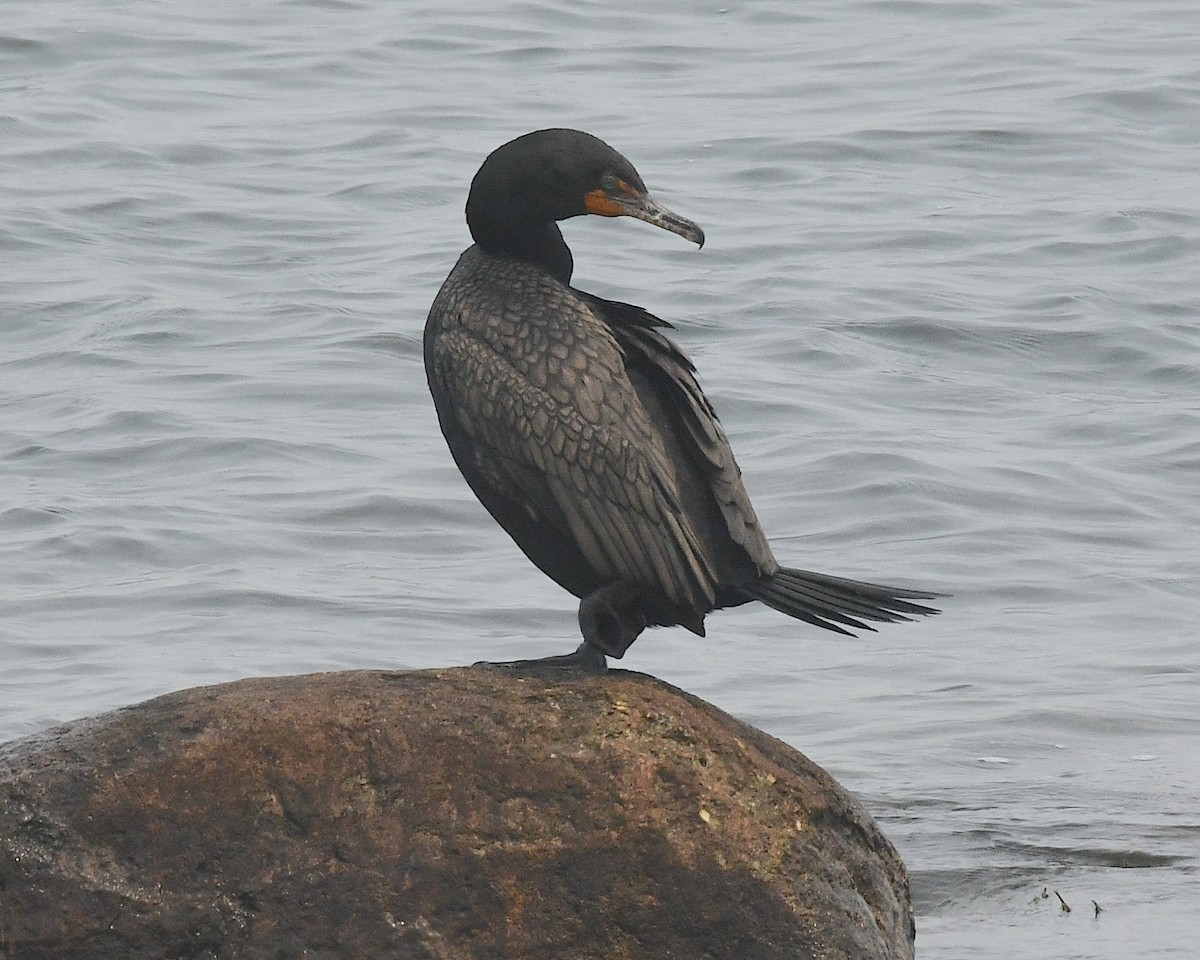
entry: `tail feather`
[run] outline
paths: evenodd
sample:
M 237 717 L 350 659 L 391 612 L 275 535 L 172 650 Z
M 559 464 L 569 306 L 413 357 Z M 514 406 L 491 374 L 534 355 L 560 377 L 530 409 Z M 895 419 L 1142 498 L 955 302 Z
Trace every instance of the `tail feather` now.
M 872 631 L 873 627 L 863 621 L 891 622 L 912 620 L 914 616 L 938 614 L 938 609 L 910 601 L 936 599 L 944 594 L 898 588 L 795 569 L 780 568 L 776 573 L 745 588 L 748 595 L 786 614 L 840 634 L 854 636 L 845 626 Z

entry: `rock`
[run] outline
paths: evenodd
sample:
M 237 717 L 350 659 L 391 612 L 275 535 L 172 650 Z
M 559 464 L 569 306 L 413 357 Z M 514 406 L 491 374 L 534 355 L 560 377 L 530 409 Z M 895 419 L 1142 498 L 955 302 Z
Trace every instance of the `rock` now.
M 0 747 L 0 958 L 7 960 L 139 958 L 455 958 L 655 958 L 912 958 L 913 924 L 905 867 L 862 808 L 821 769 L 783 743 L 664 683 L 632 672 L 548 681 L 471 668 L 399 673 L 359 672 L 251 680 L 184 691 Z

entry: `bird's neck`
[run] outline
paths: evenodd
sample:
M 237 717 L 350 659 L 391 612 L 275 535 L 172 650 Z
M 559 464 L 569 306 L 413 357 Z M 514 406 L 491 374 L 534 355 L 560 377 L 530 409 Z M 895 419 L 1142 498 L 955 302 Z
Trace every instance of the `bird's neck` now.
M 573 271 L 573 257 L 556 223 L 550 222 L 526 230 L 505 232 L 502 238 L 489 237 L 485 231 L 482 236 L 475 236 L 475 240 L 485 251 L 494 256 L 522 261 L 538 267 L 564 284 L 569 284 Z

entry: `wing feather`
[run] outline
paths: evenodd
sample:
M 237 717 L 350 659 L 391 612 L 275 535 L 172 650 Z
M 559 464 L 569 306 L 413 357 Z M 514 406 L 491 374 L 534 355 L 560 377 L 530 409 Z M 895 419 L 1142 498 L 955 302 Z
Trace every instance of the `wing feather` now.
M 674 602 L 699 611 L 712 608 L 716 591 L 715 573 L 681 507 L 674 467 L 625 370 L 621 349 L 606 326 L 585 303 L 575 301 L 575 314 L 560 332 L 567 350 L 501 350 L 475 327 L 444 328 L 438 337 L 431 367 L 460 430 L 469 437 L 490 482 L 536 505 L 549 494 L 556 509 L 544 511 L 576 544 L 598 573 L 653 588 Z
M 732 540 L 744 549 L 761 574 L 770 575 L 778 567 L 744 486 L 740 471 L 714 409 L 699 385 L 694 365 L 660 330 L 671 326 L 640 307 L 587 295 L 608 318 L 617 340 L 627 353 L 639 356 L 648 367 L 656 372 L 659 385 L 670 397 L 670 408 L 677 412 L 691 447 L 706 465 L 705 477 Z

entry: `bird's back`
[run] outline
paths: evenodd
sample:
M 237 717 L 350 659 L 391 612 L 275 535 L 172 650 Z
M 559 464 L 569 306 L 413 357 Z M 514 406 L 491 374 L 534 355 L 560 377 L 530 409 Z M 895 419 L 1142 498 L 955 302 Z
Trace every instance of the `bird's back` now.
M 664 324 L 637 308 L 590 297 L 523 262 L 493 257 L 473 246 L 463 254 L 433 304 L 425 332 L 425 365 L 441 426 L 460 469 L 485 506 L 541 569 L 580 597 L 618 578 L 661 593 L 666 607 L 658 618 L 698 628 L 705 612 L 746 599 L 737 588 L 777 568 L 748 500 L 733 455 L 685 357 L 656 328 Z

